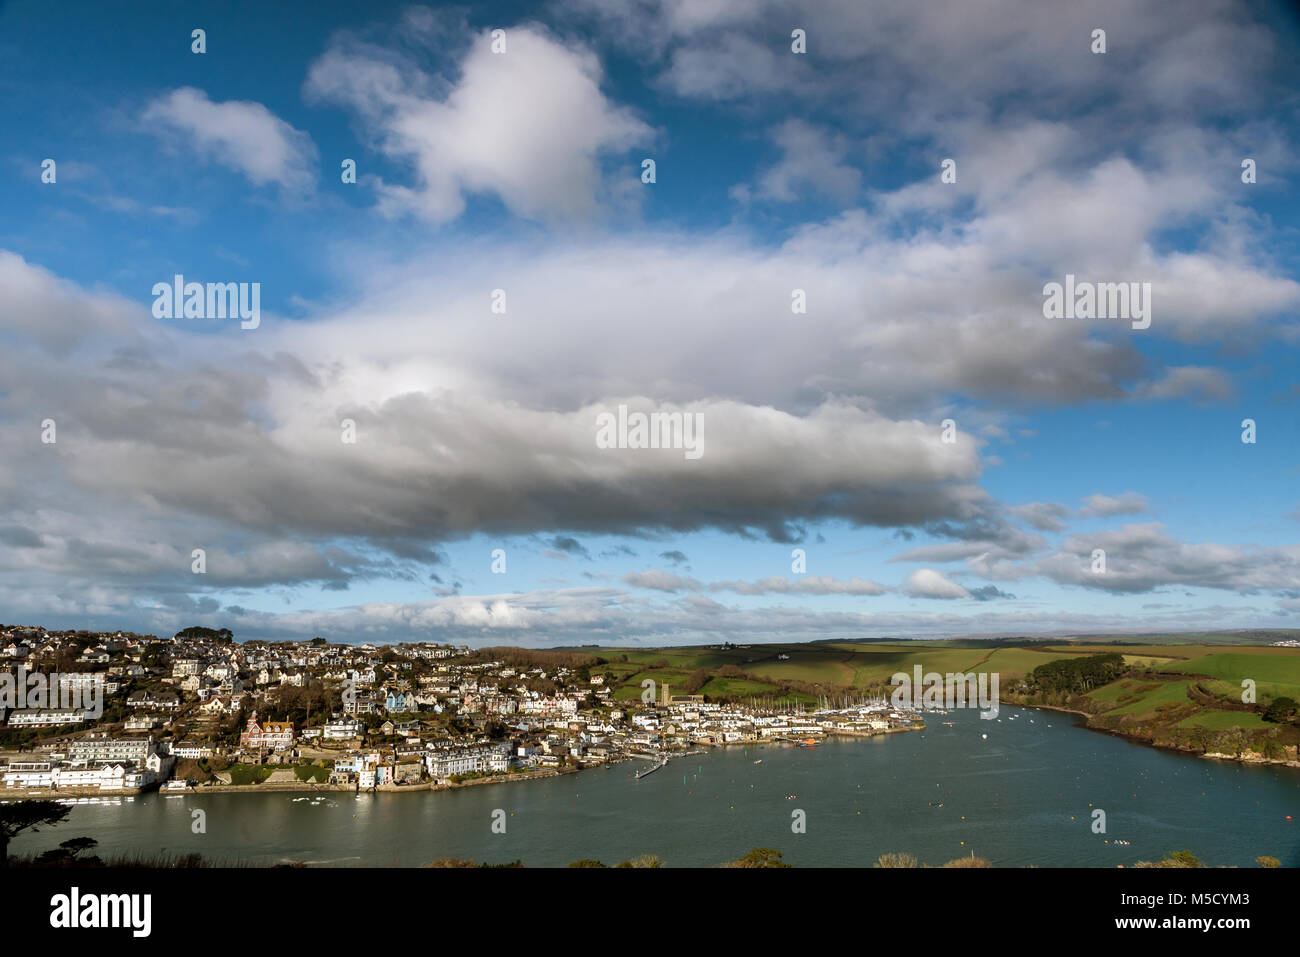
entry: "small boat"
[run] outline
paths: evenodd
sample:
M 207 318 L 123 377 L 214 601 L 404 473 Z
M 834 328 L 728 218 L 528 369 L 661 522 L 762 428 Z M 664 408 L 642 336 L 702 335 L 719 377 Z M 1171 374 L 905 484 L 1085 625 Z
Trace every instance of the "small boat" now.
M 754 765 L 758 765 L 762 764 L 762 759 L 758 759 L 753 762 Z

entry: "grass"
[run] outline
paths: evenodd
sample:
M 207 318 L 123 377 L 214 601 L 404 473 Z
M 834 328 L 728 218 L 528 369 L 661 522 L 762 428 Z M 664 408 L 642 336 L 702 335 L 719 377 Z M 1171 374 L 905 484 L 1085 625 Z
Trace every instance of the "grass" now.
M 781 689 L 773 685 L 746 679 L 717 677 L 710 680 L 700 691 L 707 697 L 740 696 L 767 697 L 779 696 Z
M 306 764 L 301 764 L 294 767 L 294 773 L 298 780 L 305 782 L 311 780 L 317 783 L 324 783 L 329 780 L 330 772 L 329 768 Z
M 843 658 L 847 656 L 833 652 L 828 655 L 820 653 L 808 654 L 797 653 L 788 660 L 764 661 L 741 666 L 749 673 L 766 678 L 843 686 L 853 685 L 856 671 Z
M 1121 679 L 1090 692 L 1088 697 L 1095 702 L 1104 706 L 1106 710 L 1116 707 L 1124 702 L 1121 698 L 1127 700 L 1132 698 L 1137 694 L 1136 690 L 1142 683 L 1133 679 Z
M 1171 657 L 1162 656 L 1122 654 L 1125 663 L 1131 667 L 1157 669 L 1179 659 Z
M 1258 714 L 1252 713 L 1206 709 L 1177 723 L 1174 727 L 1181 729 L 1197 727 L 1213 730 L 1227 730 L 1233 728 L 1241 728 L 1251 730 L 1277 727 L 1264 721 Z
M 277 768 L 273 766 L 259 766 L 243 764 L 233 764 L 228 769 L 231 779 L 231 783 L 235 785 L 248 785 L 259 784 L 266 780 Z
M 114 854 L 100 857 L 93 850 L 82 855 L 74 862 L 63 862 L 51 865 L 37 862 L 38 855 L 10 855 L 7 865 L 12 868 L 29 868 L 66 867 L 81 869 L 93 867 L 100 868 L 154 869 L 158 868 L 181 869 L 206 868 L 247 868 L 263 866 L 237 860 L 231 861 L 205 858 L 196 853 L 186 854 L 175 854 L 167 852 L 147 852 L 135 854 Z
M 1136 717 L 1155 716 L 1159 707 L 1170 704 L 1194 706 L 1187 694 L 1188 681 L 1163 681 L 1144 684 L 1135 682 L 1134 687 L 1128 691 L 1136 696 L 1136 700 L 1126 702 L 1108 711 L 1107 715 L 1117 715 L 1130 714 Z M 1157 684 L 1155 688 L 1144 691 L 1140 689 L 1149 688 L 1151 684 Z
M 1300 700 L 1300 649 L 1272 649 L 1276 652 L 1295 652 L 1291 654 L 1261 655 L 1257 653 L 1214 653 L 1192 658 L 1168 667 L 1167 670 L 1209 675 L 1233 686 L 1235 696 L 1240 697 L 1242 679 L 1255 680 L 1261 699 L 1286 695 Z

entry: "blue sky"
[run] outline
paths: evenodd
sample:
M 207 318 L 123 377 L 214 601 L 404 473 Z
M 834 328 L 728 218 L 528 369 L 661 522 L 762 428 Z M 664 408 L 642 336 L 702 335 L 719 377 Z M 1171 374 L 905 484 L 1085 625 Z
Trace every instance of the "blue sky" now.
M 1296 235 L 1297 21 L 1287 5 L 1189 3 L 1184 23 L 1122 0 L 1051 10 L 1020 0 L 869 8 L 851 2 L 563 2 L 445 6 L 313 4 L 309 13 L 256 5 L 74 4 L 59 18 L 37 3 L 0 3 L 0 436 L 0 608 L 6 621 L 166 633 L 201 622 L 257 637 L 555 644 L 1294 627 L 1300 608 Z M 1087 281 L 1151 283 L 1152 324 L 1045 317 L 1042 286 L 1069 273 Z M 261 324 L 153 317 L 153 286 L 179 273 L 194 281 L 260 283 Z M 596 447 L 595 419 L 619 406 L 702 417 L 705 453 Z M 358 182 L 340 182 L 342 160 L 356 160 Z M 343 419 L 357 423 L 357 443 L 339 441 Z M 509 296 L 505 315 L 488 308 L 495 289 Z M 191 52 L 193 29 L 206 30 L 206 53 Z M 790 311 L 793 290 L 807 294 L 807 314 Z M 939 178 L 944 158 L 956 160 L 956 183 Z M 1256 161 L 1257 182 L 1242 182 L 1242 159 Z

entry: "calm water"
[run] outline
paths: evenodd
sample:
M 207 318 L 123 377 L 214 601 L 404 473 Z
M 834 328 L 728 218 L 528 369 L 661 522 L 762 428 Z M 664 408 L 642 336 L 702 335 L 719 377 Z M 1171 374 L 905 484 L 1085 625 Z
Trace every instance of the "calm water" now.
M 1170 754 L 1076 727 L 1068 715 L 1004 708 L 1000 721 L 982 721 L 974 711 L 932 717 L 927 731 L 825 743 L 815 750 L 769 745 L 674 759 L 667 767 L 636 782 L 629 777 L 641 761 L 536 781 L 483 786 L 453 792 L 365 795 L 331 792 L 303 801 L 300 794 L 231 794 L 168 798 L 155 792 L 119 806 L 77 806 L 63 826 L 15 841 L 12 851 L 28 854 L 80 834 L 98 838 L 102 851 L 197 852 L 214 859 L 271 862 L 294 860 L 341 866 L 418 866 L 444 856 L 555 867 L 583 857 L 614 863 L 650 852 L 670 866 L 712 866 L 761 846 L 779 849 L 796 866 L 869 866 L 885 851 L 907 851 L 932 864 L 974 852 L 1000 866 L 1116 866 L 1188 848 L 1207 863 L 1248 866 L 1262 853 L 1300 867 L 1300 770 L 1252 768 Z M 1107 811 L 1107 834 L 1095 835 L 1089 830 L 1093 806 Z M 191 811 L 205 810 L 207 834 L 191 833 Z M 506 812 L 506 834 L 491 833 L 492 813 L 499 808 Z M 807 812 L 806 834 L 791 833 L 793 810 Z

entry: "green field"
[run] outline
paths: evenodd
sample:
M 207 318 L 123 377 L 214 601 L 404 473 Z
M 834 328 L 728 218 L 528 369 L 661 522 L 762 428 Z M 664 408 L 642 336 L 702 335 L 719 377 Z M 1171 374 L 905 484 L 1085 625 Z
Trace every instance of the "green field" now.
M 1291 649 L 1235 648 L 1228 650 L 1189 645 L 1180 651 L 1200 652 L 1178 660 L 1150 662 L 1126 657 L 1126 663 L 1152 671 L 1129 675 L 1088 693 L 1077 707 L 1091 706 L 1089 725 L 1137 735 L 1161 745 L 1236 754 L 1247 751 L 1279 760 L 1295 753 L 1300 731 L 1295 723 L 1266 722 L 1259 712 L 1234 709 L 1241 701 L 1241 679 L 1251 676 L 1257 683 L 1258 703 L 1265 704 L 1278 695 L 1300 698 L 1300 656 Z M 1171 671 L 1187 675 L 1186 679 L 1170 677 Z
M 1171 665 L 1165 666 L 1165 670 L 1208 675 L 1232 685 L 1237 695 L 1241 694 L 1241 681 L 1248 678 L 1255 681 L 1260 701 L 1286 696 L 1300 700 L 1300 649 L 1272 649 L 1286 654 L 1260 655 L 1253 648 L 1249 654 L 1236 649 L 1229 653 L 1210 653 Z
M 1187 692 L 1188 683 L 1181 681 L 1160 682 L 1156 688 L 1146 691 L 1136 691 L 1148 685 L 1135 682 L 1133 688 L 1128 692 L 1135 695 L 1135 700 L 1126 702 L 1105 712 L 1110 715 L 1130 714 L 1138 717 L 1155 715 L 1159 706 L 1169 704 L 1177 704 L 1181 706 L 1192 706 L 1193 702 L 1189 698 Z
M 781 695 L 781 688 L 771 684 L 744 679 L 718 677 L 711 679 L 699 692 L 708 697 L 737 696 L 767 697 Z
M 1157 738 L 1181 746 L 1189 736 L 1245 731 L 1255 739 L 1286 743 L 1300 737 L 1296 726 L 1264 722 L 1258 713 L 1215 707 L 1215 703 L 1239 702 L 1243 677 L 1256 681 L 1260 705 L 1282 694 L 1300 700 L 1300 650 L 1245 643 L 1293 636 L 1289 632 L 1223 634 L 1203 633 L 1063 641 L 1019 640 L 865 641 L 648 649 L 610 647 L 573 649 L 606 659 L 591 672 L 605 674 L 617 701 L 639 700 L 642 680 L 652 679 L 660 693 L 665 683 L 672 693 L 684 693 L 688 678 L 704 679 L 698 692 L 711 699 L 759 699 L 816 702 L 820 697 L 848 693 L 888 693 L 890 677 L 901 671 L 910 676 L 918 665 L 924 673 L 997 672 L 1004 692 L 1040 665 L 1056 660 L 1108 653 L 1119 653 L 1133 672 L 1078 699 L 1056 704 L 1090 712 L 1094 725 Z
M 1133 667 L 1158 669 L 1168 664 L 1178 661 L 1179 659 L 1172 657 L 1163 657 L 1159 656 L 1124 654 L 1123 656 L 1125 663 Z
M 1039 665 L 1056 659 L 1080 656 L 1094 652 L 1074 649 L 1059 652 L 1040 646 L 1008 646 L 998 643 L 974 641 L 841 642 L 720 648 L 691 647 L 658 649 L 586 648 L 580 650 L 606 658 L 607 662 L 591 669 L 606 676 L 619 702 L 640 699 L 644 679 L 654 680 L 658 688 L 667 683 L 671 692 L 682 692 L 685 680 L 699 668 L 711 674 L 701 691 L 706 697 L 777 697 L 787 693 L 812 701 L 817 695 L 848 691 L 885 690 L 895 672 L 912 673 L 918 664 L 924 672 L 997 672 L 1003 681 L 1026 675 Z M 743 675 L 722 676 L 716 673 L 727 664 L 739 669 Z
M 1179 722 L 1176 726 L 1181 729 L 1196 727 L 1218 730 L 1225 730 L 1233 728 L 1256 729 L 1266 729 L 1271 726 L 1262 720 L 1257 714 L 1207 709 Z

